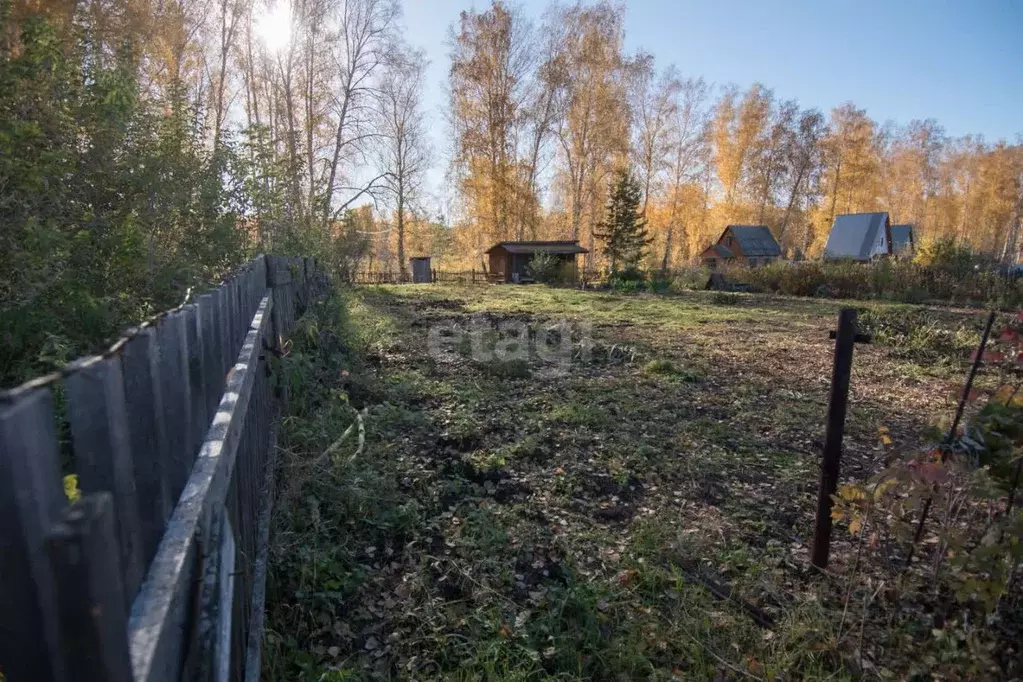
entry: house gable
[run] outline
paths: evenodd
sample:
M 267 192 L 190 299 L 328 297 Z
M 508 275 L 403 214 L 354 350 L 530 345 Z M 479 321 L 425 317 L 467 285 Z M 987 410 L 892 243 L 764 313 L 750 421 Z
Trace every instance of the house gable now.
M 824 252 L 825 259 L 846 259 L 866 261 L 878 256 L 890 255 L 891 251 L 891 228 L 888 214 L 883 212 L 878 213 L 844 214 L 835 217 Z
M 767 226 L 759 225 L 728 225 L 719 238 L 717 245 L 727 248 L 738 261 L 752 265 L 766 264 L 781 256 L 781 248 L 773 234 Z

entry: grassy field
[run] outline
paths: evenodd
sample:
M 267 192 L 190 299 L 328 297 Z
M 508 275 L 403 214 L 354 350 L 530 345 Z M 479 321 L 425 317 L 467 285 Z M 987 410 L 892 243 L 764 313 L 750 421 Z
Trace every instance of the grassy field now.
M 951 670 L 949 679 L 967 679 L 974 653 L 941 642 L 927 606 L 905 610 L 897 590 L 850 577 L 862 572 L 855 541 L 840 523 L 827 575 L 811 569 L 809 553 L 832 359 L 831 330 L 840 305 L 830 301 L 715 293 L 663 298 L 532 287 L 404 286 L 364 288 L 342 294 L 303 323 L 280 375 L 292 385 L 293 416 L 286 422 L 271 574 L 265 677 L 279 680 L 446 679 L 677 679 L 681 680 L 906 678 L 932 670 Z M 841 480 L 860 480 L 878 471 L 895 449 L 920 444 L 931 424 L 950 417 L 984 313 L 862 303 L 861 318 L 875 343 L 856 347 Z M 516 343 L 500 325 L 522 321 L 535 332 L 559 323 L 572 348 L 568 365 L 548 362 L 533 348 L 527 360 L 486 359 L 479 352 Z M 478 329 L 476 340 L 445 337 L 446 352 L 430 353 L 437 328 Z

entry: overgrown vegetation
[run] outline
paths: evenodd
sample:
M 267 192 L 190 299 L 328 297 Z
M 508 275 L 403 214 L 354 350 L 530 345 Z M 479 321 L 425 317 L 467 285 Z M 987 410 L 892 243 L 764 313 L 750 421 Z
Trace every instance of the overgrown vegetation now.
M 258 66 L 271 55 L 259 44 L 240 45 L 241 21 L 252 21 L 258 10 L 243 3 L 69 3 L 0 1 L 0 288 L 0 389 L 61 367 L 72 358 L 94 351 L 130 325 L 183 302 L 190 291 L 212 286 L 258 251 L 318 257 L 339 277 L 349 277 L 366 254 L 368 208 L 351 210 L 352 201 L 367 191 L 344 178 L 340 152 L 320 168 L 311 161 L 320 150 L 297 148 L 294 126 L 289 149 L 284 150 L 282 127 L 265 124 L 259 113 L 283 106 L 273 69 Z M 396 97 L 415 109 L 417 63 L 404 60 L 395 48 L 386 64 L 358 62 L 355 82 L 368 83 L 385 69 L 389 76 L 374 105 L 382 108 Z M 372 119 L 379 133 L 348 140 L 343 120 L 321 140 L 302 134 L 305 144 L 340 145 L 364 159 L 368 153 L 359 141 L 371 138 L 388 150 L 397 138 L 383 120 Z M 373 51 L 378 40 L 396 47 L 391 30 L 397 12 L 390 7 L 360 24 L 362 49 Z M 404 182 L 400 190 L 388 185 L 382 193 L 411 200 L 414 172 L 405 167 L 385 176 Z M 331 97 L 373 119 L 353 91 L 331 90 Z M 310 179 L 297 155 L 308 152 Z M 405 138 L 406 163 L 416 162 Z M 315 80 L 329 87 L 325 68 Z M 316 130 L 329 127 L 324 119 L 316 118 Z M 232 109 L 232 103 L 245 101 L 244 112 Z M 257 70 L 271 82 L 256 84 Z M 401 129 L 411 135 L 412 120 Z
M 170 85 L 168 116 L 157 103 L 144 97 L 135 54 L 124 44 L 112 55 L 105 53 L 108 46 L 82 35 L 63 33 L 40 15 L 31 15 L 20 25 L 21 35 L 0 42 L 0 221 L 0 262 L 0 386 L 6 386 L 58 367 L 134 322 L 182 301 L 189 287 L 212 282 L 248 255 L 243 237 L 235 228 L 235 217 L 246 200 L 239 174 L 240 157 L 226 144 L 210 152 L 195 125 L 195 115 L 179 83 Z M 0 23 L 5 33 L 12 29 L 10 0 L 0 0 Z
M 547 251 L 539 251 L 530 260 L 528 267 L 528 274 L 537 282 L 548 284 L 558 283 L 560 278 L 560 264 L 557 257 L 553 254 Z
M 729 270 L 725 275 L 731 280 L 748 285 L 755 290 L 790 295 L 858 299 L 875 299 L 913 303 L 938 302 L 968 305 L 985 305 L 1011 309 L 1023 305 L 1023 280 L 1009 276 L 989 266 L 976 267 L 972 259 L 968 261 L 943 262 L 934 264 L 896 260 L 885 260 L 870 264 L 813 262 L 776 263 L 761 267 Z
M 532 287 L 369 287 L 326 304 L 306 320 L 279 372 L 298 388 L 283 437 L 265 669 L 270 680 L 397 679 L 845 679 L 938 674 L 949 678 L 1018 676 L 1018 589 L 998 592 L 997 621 L 975 620 L 970 600 L 950 611 L 945 592 L 918 588 L 933 572 L 931 534 L 941 537 L 941 514 L 928 524 L 920 556 L 901 582 L 883 574 L 895 540 L 882 535 L 874 546 L 872 525 L 847 538 L 840 523 L 827 576 L 810 569 L 808 555 L 827 391 L 835 303 L 738 295 L 741 305 L 716 305 L 710 292 L 667 298 Z M 979 316 L 935 310 L 935 326 L 964 336 L 963 343 L 940 343 L 917 361 L 903 354 L 903 336 L 875 332 L 875 344 L 857 349 L 842 482 L 868 488 L 892 452 L 925 447 L 927 425 L 953 409 L 940 398 L 961 379 L 970 358 L 959 347 L 976 341 Z M 431 326 L 482 320 L 496 331 L 504 321 L 527 322 L 535 329 L 566 317 L 573 324 L 592 323 L 591 344 L 574 335 L 570 372 L 555 376 L 534 352 L 524 374 L 498 375 L 463 349 L 439 359 L 428 355 L 425 338 Z M 912 307 L 869 304 L 860 315 L 892 322 Z M 985 373 L 977 389 L 993 390 L 999 382 Z M 1004 572 L 983 584 L 1011 583 Z
M 847 483 L 839 491 L 832 517 L 845 523 L 858 546 L 855 568 L 847 578 L 846 606 L 853 602 L 853 610 L 888 612 L 889 623 L 929 621 L 933 643 L 921 652 L 921 660 L 935 674 L 989 678 L 1017 671 L 1021 654 L 1019 638 L 1023 623 L 1020 567 L 1023 563 L 1023 513 L 1017 501 L 1023 468 L 1023 400 L 1018 396 L 1021 375 L 1018 362 L 1023 344 L 1018 326 L 1007 326 L 983 360 L 996 382 L 963 398 L 971 402 L 966 421 L 946 433 L 936 428 L 931 440 L 921 448 L 893 448 L 887 459 L 889 465 L 863 483 Z M 878 433 L 884 446 L 895 445 L 883 426 Z
M 726 285 L 746 291 L 818 298 L 876 300 L 918 304 L 923 303 L 994 307 L 1002 309 L 1012 309 L 1023 306 L 1023 279 L 1006 270 L 954 249 L 952 255 L 946 254 L 939 260 L 929 255 L 916 261 L 894 259 L 868 263 L 808 261 L 790 263 L 780 262 L 754 268 L 732 266 L 719 271 Z M 657 293 L 679 293 L 706 289 L 713 273 L 707 267 L 687 267 L 668 271 L 631 269 L 607 276 L 602 285 L 622 293 L 648 292 Z

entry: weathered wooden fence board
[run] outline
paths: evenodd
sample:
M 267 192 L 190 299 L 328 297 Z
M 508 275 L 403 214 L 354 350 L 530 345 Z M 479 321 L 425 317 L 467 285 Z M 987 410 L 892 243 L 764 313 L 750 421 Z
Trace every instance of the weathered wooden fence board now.
M 0 403 L 0 558 L 0 664 L 10 680 L 51 680 L 61 675 L 56 614 L 56 597 L 49 564 L 45 557 L 44 538 L 66 503 L 61 485 L 60 467 L 53 421 L 53 405 L 49 388 L 38 388 L 18 395 L 10 404 Z
M 146 327 L 141 329 L 125 344 L 122 354 L 122 363 L 127 411 L 130 451 L 134 454 L 134 468 L 139 507 L 140 524 L 143 537 L 143 557 L 146 564 L 152 559 L 175 501 L 171 495 L 168 471 L 168 445 L 162 400 L 160 365 L 155 328 Z
M 47 537 L 47 547 L 53 569 L 58 600 L 61 652 L 70 679 L 83 682 L 132 682 L 132 673 L 128 653 L 123 643 L 126 624 L 125 587 L 119 579 L 118 550 L 112 497 L 106 492 L 83 497 L 69 508 Z
M 103 355 L 74 362 L 63 372 L 0 394 L 0 667 L 7 682 L 83 680 L 171 681 L 180 679 L 254 682 L 259 676 L 277 418 L 286 407 L 286 395 L 271 385 L 268 363 L 314 298 L 326 292 L 325 277 L 312 259 L 260 256 L 213 291 L 130 332 Z M 55 421 L 67 418 L 72 445 L 65 464 L 73 463 L 84 498 L 68 508 L 61 481 L 62 467 Z M 62 380 L 67 408 L 56 411 L 50 387 Z
M 190 470 L 195 456 L 205 436 L 209 423 L 209 417 L 206 410 L 206 384 L 204 380 L 202 340 L 198 308 L 194 303 L 182 307 L 186 336 L 187 375 L 189 386 L 189 420 L 190 432 L 189 449 L 185 454 L 184 462 Z
M 135 469 L 131 450 L 120 355 L 107 358 L 90 358 L 76 364 L 65 383 L 68 397 L 68 420 L 70 424 L 76 469 L 81 490 L 86 493 L 113 492 L 121 570 L 127 609 L 138 590 L 144 571 L 143 539 L 135 477 Z
M 190 446 L 191 399 L 187 365 L 187 339 L 184 326 L 185 320 L 179 310 L 164 317 L 158 328 L 158 338 L 160 350 L 160 366 L 162 401 L 165 417 L 167 444 L 167 473 L 171 498 L 176 501 L 181 491 L 188 474 L 187 453 Z
M 203 340 L 202 379 L 207 388 L 206 393 L 206 417 L 205 421 L 207 425 L 216 411 L 217 403 L 222 392 L 223 384 L 223 375 L 218 366 L 219 348 L 220 339 L 216 331 L 215 306 L 215 300 L 212 294 L 205 294 L 199 297 L 199 317 Z

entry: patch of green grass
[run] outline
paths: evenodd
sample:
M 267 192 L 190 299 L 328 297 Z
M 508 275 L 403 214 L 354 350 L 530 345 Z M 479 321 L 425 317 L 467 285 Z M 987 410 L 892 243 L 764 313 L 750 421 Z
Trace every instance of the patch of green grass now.
M 586 427 L 597 428 L 606 424 L 608 417 L 606 410 L 598 405 L 572 401 L 559 406 L 549 413 L 548 418 L 552 421 L 574 427 Z
M 742 297 L 738 294 L 726 292 L 715 292 L 712 296 L 712 301 L 715 305 L 732 306 L 739 305 L 742 301 Z
M 659 376 L 674 378 L 683 382 L 694 382 L 698 381 L 702 378 L 700 374 L 694 371 L 677 367 L 671 360 L 659 359 L 648 362 L 643 368 L 644 373 L 648 375 Z
M 926 309 L 906 306 L 873 306 L 860 309 L 857 322 L 858 328 L 873 337 L 872 342 L 890 348 L 896 357 L 912 361 L 933 363 L 938 362 L 965 365 L 979 342 L 981 331 L 978 318 L 972 317 L 959 320 L 951 326 Z

